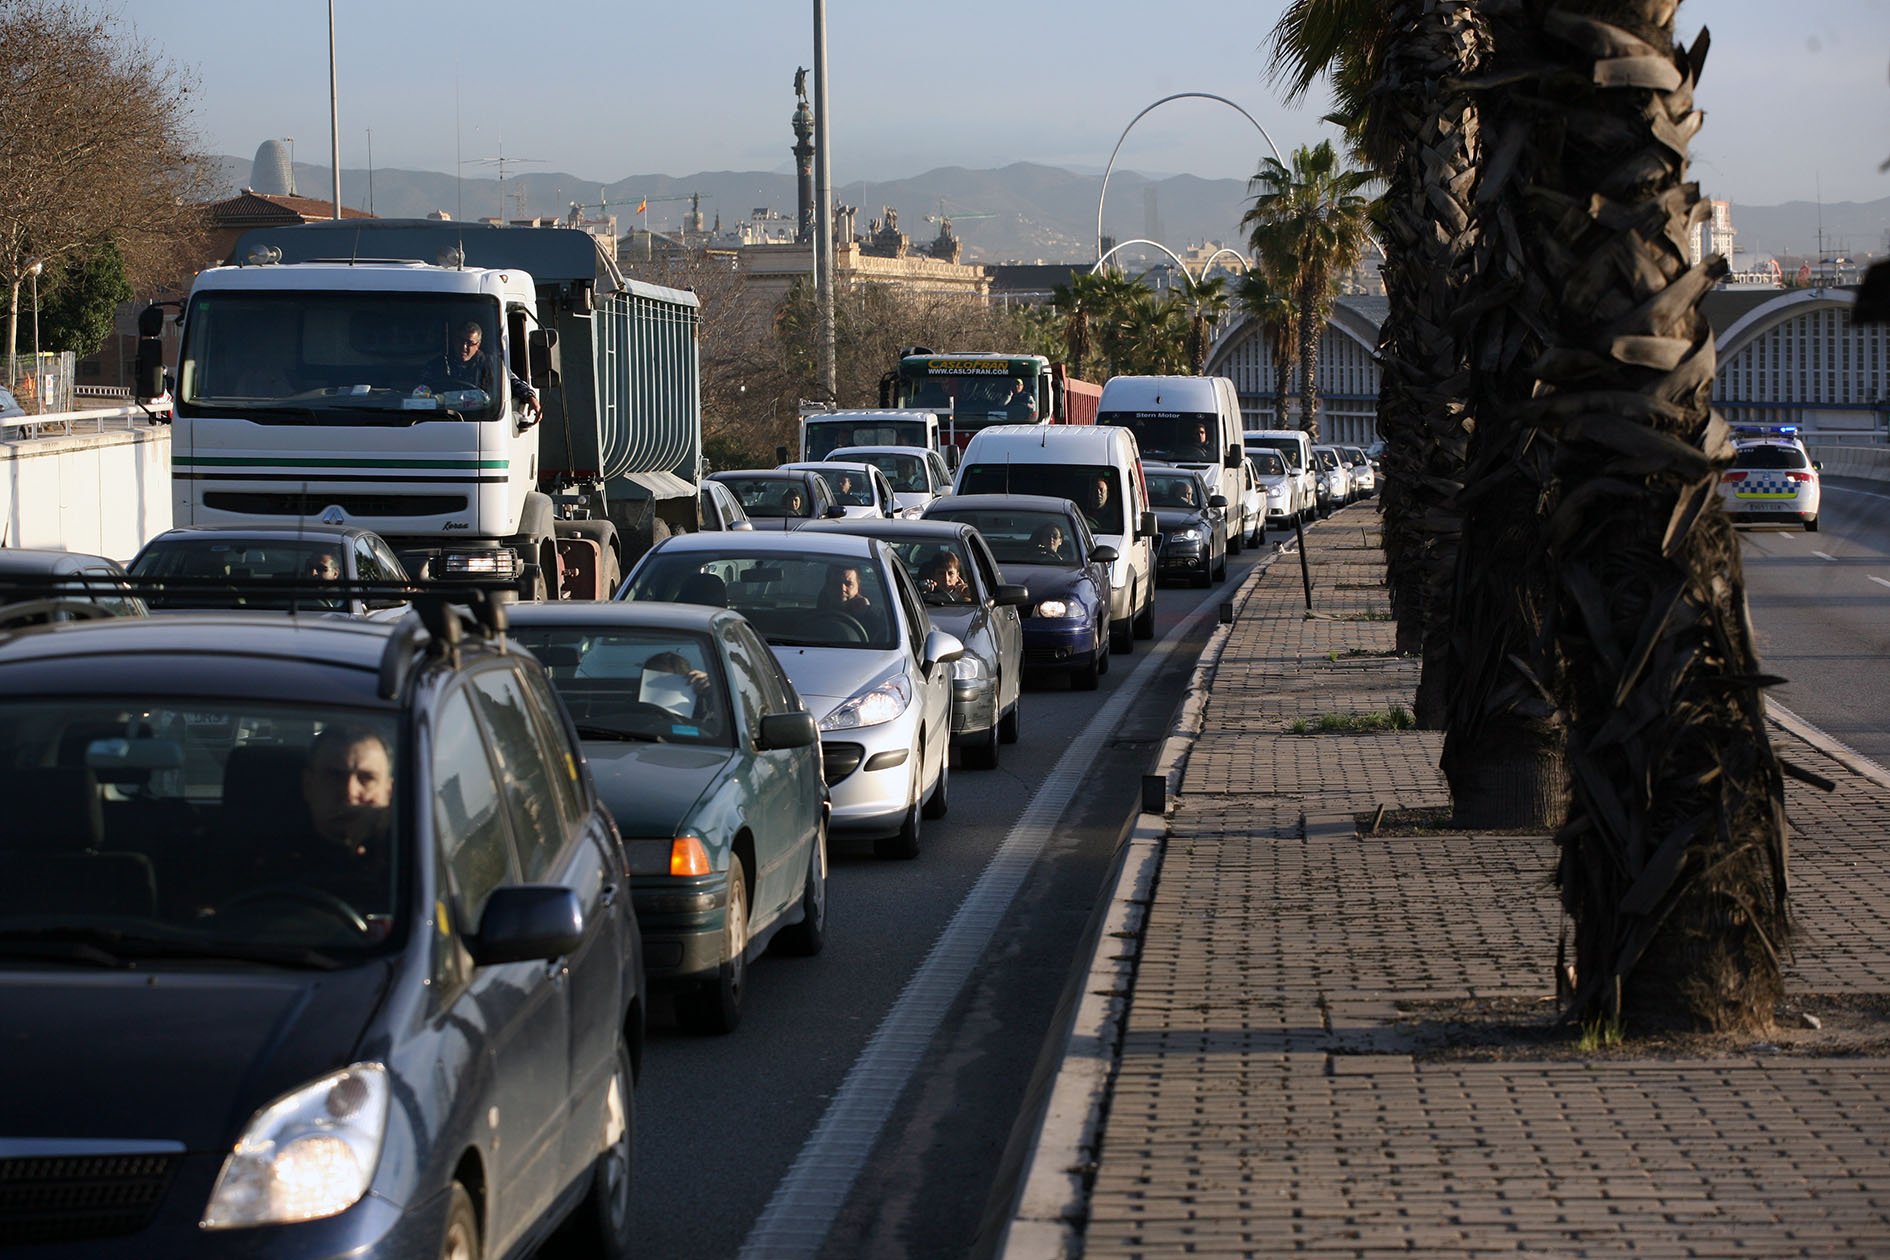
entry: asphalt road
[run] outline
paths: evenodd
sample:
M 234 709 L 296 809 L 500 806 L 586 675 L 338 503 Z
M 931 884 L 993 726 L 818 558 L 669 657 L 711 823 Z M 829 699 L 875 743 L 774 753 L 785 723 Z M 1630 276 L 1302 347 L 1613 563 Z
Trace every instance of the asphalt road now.
M 1768 694 L 1779 703 L 1879 765 L 1890 766 L 1890 483 L 1825 477 L 1818 532 L 1796 528 L 1742 528 L 1744 570 L 1761 659 L 1767 670 L 1791 680 Z
M 743 1025 L 727 1037 L 695 1037 L 679 1031 L 663 1001 L 653 1003 L 648 1050 L 637 1094 L 636 1232 L 642 1254 L 672 1258 L 763 1255 L 961 1257 L 976 1251 L 1008 1209 L 1019 1154 L 1012 1137 L 1028 1107 L 1033 1079 L 1079 962 L 1086 964 L 1092 913 L 1109 880 L 1147 768 L 1213 623 L 1212 612 L 1261 552 L 1230 558 L 1229 580 L 1212 591 L 1168 586 L 1157 593 L 1157 638 L 1117 658 L 1097 692 L 1072 692 L 1060 679 L 1026 689 L 1020 743 L 1004 747 L 998 771 L 952 770 L 950 814 L 925 824 L 920 858 L 910 862 L 875 860 L 870 843 L 836 839 L 832 851 L 830 935 L 826 950 L 814 959 L 765 958 L 752 968 Z M 1119 691 L 1143 686 L 1078 767 L 1052 779 L 1074 798 L 1029 852 L 1029 862 L 976 940 L 986 941 L 944 998 L 933 1033 L 916 1046 L 908 1083 L 866 1082 L 886 1097 L 886 1122 L 864 1139 L 858 1124 L 810 1141 L 859 1091 L 858 1070 L 885 1057 L 875 1030 L 914 1005 L 906 989 L 924 990 L 934 946 L 967 930 L 953 916 L 970 897 L 974 908 L 992 906 L 987 868 L 1002 872 L 1007 838 L 1072 743 L 1083 739 Z M 834 1198 L 821 1223 L 784 1242 L 751 1236 L 757 1221 L 794 1217 L 810 1179 Z M 1177 637 L 1182 621 L 1202 607 L 1209 610 Z M 555 1241 L 543 1255 L 571 1255 Z

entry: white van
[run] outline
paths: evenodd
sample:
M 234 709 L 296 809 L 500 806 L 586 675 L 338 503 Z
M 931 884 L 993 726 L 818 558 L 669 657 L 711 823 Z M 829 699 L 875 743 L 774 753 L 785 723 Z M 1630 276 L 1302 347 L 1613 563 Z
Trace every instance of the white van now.
M 1228 505 L 1230 551 L 1238 552 L 1245 538 L 1260 523 L 1247 519 L 1254 499 L 1251 474 L 1244 457 L 1241 414 L 1236 386 L 1228 377 L 1123 375 L 1110 378 L 1103 387 L 1096 424 L 1126 427 L 1135 434 L 1142 459 L 1186 467 L 1201 472 L 1211 494 L 1223 495 Z
M 1315 518 L 1317 506 L 1317 470 L 1314 466 L 1310 436 L 1302 430 L 1246 430 L 1243 435 L 1243 446 L 1247 448 L 1274 449 L 1281 452 L 1286 460 L 1295 491 L 1293 511 L 1301 523 L 1309 523 Z
M 937 412 L 911 409 L 875 409 L 871 410 L 809 411 L 801 417 L 800 462 L 818 461 L 830 459 L 833 451 L 842 447 L 871 446 L 921 447 L 941 451 L 941 424 Z M 945 454 L 948 466 L 953 456 Z
M 1142 471 L 1141 455 L 1132 431 L 1121 426 L 998 425 L 980 431 L 971 438 L 956 475 L 954 494 L 1031 494 L 1071 500 L 1089 521 L 1097 544 L 1110 550 L 1112 651 L 1130 652 L 1134 640 L 1154 637 L 1154 546 L 1157 530 Z

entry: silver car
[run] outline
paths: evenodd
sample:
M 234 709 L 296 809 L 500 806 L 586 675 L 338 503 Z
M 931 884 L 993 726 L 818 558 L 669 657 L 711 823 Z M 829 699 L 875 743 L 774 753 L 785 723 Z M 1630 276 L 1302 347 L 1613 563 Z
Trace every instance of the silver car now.
M 966 654 L 953 663 L 952 733 L 967 768 L 996 769 L 1000 759 L 1000 744 L 1017 742 L 1021 728 L 1022 633 L 1019 609 L 1030 601 L 1027 586 L 1006 584 L 989 548 L 973 526 L 949 521 L 846 521 L 811 522 L 808 532 L 847 532 L 884 540 L 892 547 L 918 585 L 932 623 L 962 641 Z
M 856 536 L 800 530 L 787 535 L 707 533 L 671 537 L 643 556 L 624 585 L 623 598 L 705 604 L 737 609 L 762 635 L 820 727 L 825 777 L 832 797 L 831 831 L 873 836 L 879 856 L 912 858 L 919 852 L 921 819 L 943 817 L 949 805 L 952 665 L 965 651 L 957 637 L 933 627 L 916 584 L 885 542 Z
M 937 451 L 922 447 L 896 446 L 852 446 L 836 449 L 829 457 L 835 460 L 868 463 L 880 469 L 891 484 L 900 509 L 899 515 L 908 519 L 918 519 L 932 499 L 951 493 L 952 477 L 944 459 Z

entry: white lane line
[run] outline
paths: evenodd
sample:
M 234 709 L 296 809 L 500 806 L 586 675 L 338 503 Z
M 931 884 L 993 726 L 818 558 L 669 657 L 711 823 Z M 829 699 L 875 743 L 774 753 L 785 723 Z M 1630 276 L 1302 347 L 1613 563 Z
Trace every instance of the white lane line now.
M 862 1051 L 744 1241 L 739 1260 L 776 1260 L 817 1256 L 898 1100 L 932 1044 L 938 1028 L 980 958 L 1095 759 L 1167 656 L 1205 619 L 1218 615 L 1218 598 L 1211 597 L 1158 644 L 1151 645 L 1127 680 L 1095 713 L 1083 733 L 1066 748 Z
M 1836 493 L 1881 499 L 1890 501 L 1890 495 L 1869 491 L 1832 485 L 1822 486 L 1823 491 L 1829 493 Z
M 1835 557 L 1823 551 L 1818 551 L 1814 550 L 1812 554 L 1817 557 L 1827 561 L 1835 561 Z
M 1883 586 L 1890 588 L 1890 581 L 1883 578 L 1872 575 L 1866 575 L 1869 580 Z

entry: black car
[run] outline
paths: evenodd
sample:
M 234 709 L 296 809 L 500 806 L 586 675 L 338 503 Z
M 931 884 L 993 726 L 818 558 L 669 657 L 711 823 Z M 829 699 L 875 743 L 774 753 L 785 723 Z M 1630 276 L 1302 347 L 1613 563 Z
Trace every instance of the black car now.
M 0 628 L 116 616 L 144 616 L 148 611 L 144 602 L 126 588 L 126 570 L 109 557 L 51 549 L 0 548 Z
M 978 530 L 1009 581 L 1025 585 L 1028 595 L 1022 610 L 1023 663 L 1026 669 L 1038 673 L 1067 673 L 1076 689 L 1093 690 L 1109 667 L 1110 564 L 1118 557 L 1113 547 L 1096 543 L 1081 512 L 1068 500 L 1043 495 L 946 495 L 928 503 L 923 519 L 961 522 Z
M 574 729 L 536 661 L 504 647 L 496 608 L 479 625 L 441 601 L 392 624 L 228 613 L 70 623 L 0 636 L 0 990 L 0 1040 L 11 1085 L 0 1097 L 0 1250 L 27 1246 L 34 1257 L 507 1255 L 532 1247 L 567 1216 L 593 1236 L 588 1254 L 628 1254 L 634 1081 L 645 1019 L 642 962 L 623 845 L 591 782 Z
M 1145 464 L 1144 469 L 1149 495 L 1158 522 L 1157 577 L 1187 577 L 1203 588 L 1226 576 L 1228 541 L 1225 497 L 1212 493 L 1198 471 L 1174 466 Z
M 357 615 L 400 606 L 405 600 L 390 591 L 362 592 L 345 589 L 351 584 L 401 585 L 409 582 L 409 574 L 388 544 L 373 531 L 350 526 L 305 523 L 284 525 L 177 527 L 153 537 L 132 560 L 129 571 L 156 610 L 205 609 L 288 609 L 342 612 Z M 269 592 L 267 586 L 302 583 L 304 590 Z M 329 582 L 337 585 L 332 597 L 309 592 Z

